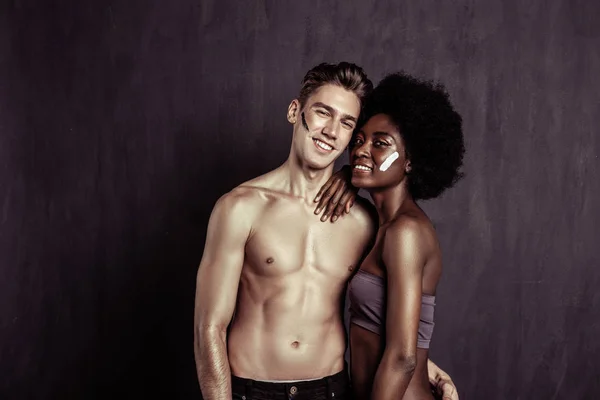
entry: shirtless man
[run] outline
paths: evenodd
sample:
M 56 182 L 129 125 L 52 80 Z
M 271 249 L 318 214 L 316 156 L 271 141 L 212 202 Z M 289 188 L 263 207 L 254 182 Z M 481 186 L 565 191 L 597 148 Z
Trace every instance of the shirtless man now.
M 360 113 L 362 99 L 373 88 L 362 69 L 353 64 L 341 63 L 337 65 L 322 64 L 309 71 L 304 79 L 299 97 L 289 104 L 287 119 L 293 126 L 292 144 L 288 160 L 275 170 L 242 184 L 218 200 L 210 217 L 203 256 L 198 270 L 195 310 L 194 348 L 198 377 L 204 400 L 243 399 L 308 399 L 351 398 L 351 393 L 344 358 L 346 339 L 342 309 L 347 282 L 367 251 L 376 230 L 376 217 L 360 199 L 349 213 L 334 223 L 323 224 L 313 212 L 315 196 L 332 175 L 335 160 L 347 147 Z M 430 375 L 444 372 L 432 365 Z

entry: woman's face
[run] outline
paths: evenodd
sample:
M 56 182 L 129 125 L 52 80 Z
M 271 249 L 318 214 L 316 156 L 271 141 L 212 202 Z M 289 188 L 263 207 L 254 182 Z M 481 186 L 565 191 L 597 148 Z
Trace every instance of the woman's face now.
M 406 158 L 404 143 L 397 127 L 386 114 L 376 114 L 370 118 L 362 128 L 356 133 L 351 142 L 350 160 L 352 167 L 352 183 L 355 187 L 367 189 L 383 189 L 398 185 L 403 180 L 410 168 L 410 162 Z

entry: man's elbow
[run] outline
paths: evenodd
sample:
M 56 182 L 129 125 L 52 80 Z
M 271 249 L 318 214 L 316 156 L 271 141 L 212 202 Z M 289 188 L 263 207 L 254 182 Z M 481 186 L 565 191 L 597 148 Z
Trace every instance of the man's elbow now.
M 196 325 L 194 331 L 194 341 L 197 347 L 203 344 L 211 343 L 217 340 L 222 339 L 226 336 L 227 325 L 219 323 L 202 323 Z

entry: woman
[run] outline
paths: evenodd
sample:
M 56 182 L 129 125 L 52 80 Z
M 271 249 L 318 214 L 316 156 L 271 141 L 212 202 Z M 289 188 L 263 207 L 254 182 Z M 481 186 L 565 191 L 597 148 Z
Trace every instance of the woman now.
M 461 176 L 460 172 L 464 151 L 461 117 L 454 110 L 443 87 L 399 73 L 387 76 L 377 87 L 367 101 L 362 121 L 366 121 L 355 133 L 350 149 L 350 160 L 352 167 L 352 184 L 369 192 L 377 209 L 379 220 L 379 228 L 374 245 L 350 283 L 349 292 L 351 302 L 350 347 L 352 383 L 358 399 L 433 399 L 427 373 L 428 350 L 434 326 L 433 320 L 436 289 L 442 272 L 441 253 L 437 237 L 432 223 L 415 201 L 438 197 L 445 189 L 452 187 Z

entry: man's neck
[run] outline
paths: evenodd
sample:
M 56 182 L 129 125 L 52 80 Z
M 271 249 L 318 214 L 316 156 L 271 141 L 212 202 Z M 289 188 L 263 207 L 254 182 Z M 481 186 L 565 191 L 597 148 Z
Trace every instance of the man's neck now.
M 333 174 L 333 164 L 324 169 L 317 170 L 300 164 L 291 157 L 280 167 L 285 186 L 284 190 L 288 191 L 290 195 L 303 198 L 312 201 L 316 196 L 318 192 L 321 188 Z

